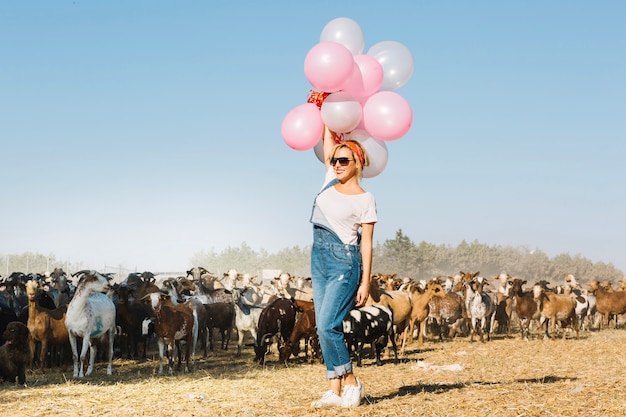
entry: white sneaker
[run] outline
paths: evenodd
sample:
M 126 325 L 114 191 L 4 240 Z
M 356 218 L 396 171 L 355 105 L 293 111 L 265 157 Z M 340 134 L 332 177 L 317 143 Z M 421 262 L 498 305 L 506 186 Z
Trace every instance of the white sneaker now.
M 364 387 L 361 381 L 356 377 L 357 384 L 356 386 L 352 385 L 344 385 L 344 389 L 341 397 L 342 401 L 341 406 L 344 407 L 354 407 L 359 406 L 364 395 Z
M 333 390 L 327 390 L 320 399 L 312 402 L 311 405 L 312 408 L 319 408 L 337 406 L 341 406 L 343 401 L 341 397 L 337 395 Z

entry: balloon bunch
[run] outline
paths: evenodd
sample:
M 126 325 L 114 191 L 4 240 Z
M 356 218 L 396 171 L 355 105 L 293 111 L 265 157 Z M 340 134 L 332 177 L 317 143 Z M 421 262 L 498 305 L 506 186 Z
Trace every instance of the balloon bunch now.
M 407 47 L 396 41 L 385 41 L 374 44 L 364 55 L 364 37 L 360 26 L 352 19 L 342 17 L 331 20 L 322 30 L 319 43 L 312 47 L 305 57 L 304 70 L 306 78 L 315 89 L 310 92 L 307 103 L 294 107 L 284 118 L 281 129 L 282 136 L 287 145 L 296 150 L 307 150 L 313 148 L 319 160 L 323 160 L 321 138 L 325 125 L 345 139 L 349 138 L 359 140 L 369 154 L 370 165 L 363 170 L 363 177 L 370 178 L 381 173 L 387 165 L 388 154 L 385 142 L 399 139 L 407 133 L 412 123 L 412 112 L 409 104 L 403 97 L 393 91 L 407 83 L 413 72 L 413 58 Z

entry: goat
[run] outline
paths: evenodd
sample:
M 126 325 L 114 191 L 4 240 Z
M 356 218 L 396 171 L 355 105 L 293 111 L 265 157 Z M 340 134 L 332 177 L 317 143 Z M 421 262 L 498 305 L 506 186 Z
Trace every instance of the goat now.
M 146 359 L 147 339 L 143 334 L 143 322 L 151 317 L 151 312 L 143 303 L 129 303 L 129 294 L 130 288 L 124 283 L 117 288 L 118 297 L 117 310 L 117 323 L 120 327 L 126 342 L 123 347 L 126 348 L 127 356 L 130 360 L 132 352 L 132 358 L 138 359 L 138 347 L 139 341 L 143 339 L 143 349 L 142 358 Z
M 513 309 L 513 299 L 509 296 L 512 284 L 512 276 L 506 273 L 502 273 L 494 277 L 498 283 L 494 299 L 495 301 L 494 324 L 494 332 L 500 334 L 505 333 L 510 337 L 511 329 L 511 317 Z
M 196 295 L 207 297 L 207 302 L 203 302 L 206 304 L 209 303 L 232 302 L 232 295 L 230 289 L 226 289 L 209 271 L 202 267 L 195 267 L 187 271 L 187 277 L 191 276 L 192 279 L 197 289 Z
M 297 300 L 309 301 L 312 302 L 314 298 L 314 295 L 310 276 L 306 278 L 302 277 L 297 277 L 294 279 L 295 293 L 294 298 Z
M 522 287 L 527 281 L 516 278 L 512 280 L 512 286 L 509 295 L 515 302 L 515 309 L 519 322 L 520 332 L 523 340 L 528 340 L 530 331 L 530 324 L 532 320 L 539 321 L 540 316 L 537 303 L 534 299 L 532 291 L 523 291 Z
M 274 286 L 275 291 L 279 297 L 290 298 L 294 298 L 295 293 L 290 285 L 295 278 L 288 273 L 281 273 L 277 278 L 276 276 L 272 282 L 273 288 Z
M 343 321 L 343 329 L 347 345 L 350 349 L 354 348 L 357 360 L 357 366 L 362 366 L 362 350 L 365 343 L 370 343 L 375 350 L 376 356 L 376 365 L 382 366 L 381 355 L 382 349 L 386 347 L 389 340 L 391 340 L 394 352 L 394 363 L 398 363 L 398 355 L 393 326 L 393 314 L 392 310 L 385 306 L 380 304 L 374 304 L 368 306 L 352 309 Z
M 202 341 L 204 352 L 204 358 L 207 358 L 207 349 L 209 341 L 209 336 L 207 326 L 207 313 L 203 301 L 207 301 L 203 296 L 195 296 L 181 297 L 177 280 L 172 278 L 164 281 L 163 284 L 163 291 L 167 291 L 170 296 L 170 299 L 173 305 L 177 305 L 179 303 L 184 303 L 191 308 L 194 318 L 194 327 L 193 342 L 191 350 L 192 358 L 192 362 L 194 359 L 198 340 Z
M 241 295 L 244 290 L 236 288 L 232 291 L 235 313 L 235 327 L 237 328 L 238 336 L 238 347 L 236 356 L 240 356 L 244 337 L 246 332 L 249 332 L 253 338 L 256 346 L 257 340 L 257 334 L 259 318 L 262 311 L 262 307 L 247 304 L 242 301 Z
M 33 369 L 33 360 L 36 353 L 36 344 L 40 342 L 39 369 L 43 372 L 49 347 L 60 347 L 62 352 L 69 356 L 70 343 L 69 334 L 65 322 L 67 307 L 66 305 L 52 310 L 46 309 L 40 306 L 37 300 L 40 287 L 38 282 L 30 280 L 26 284 L 26 291 L 28 299 L 28 317 L 27 326 L 30 334 L 29 343 L 31 355 L 30 368 Z
M 413 342 L 414 331 L 417 323 L 418 341 L 419 346 L 423 344 L 423 331 L 425 323 L 430 311 L 429 303 L 434 297 L 445 298 L 445 292 L 441 284 L 436 281 L 431 281 L 426 284 L 425 290 L 419 290 L 416 285 L 411 285 L 411 296 L 412 310 L 409 329 L 409 343 Z
M 105 276 L 95 271 L 80 271 L 83 275 L 79 281 L 74 296 L 69 304 L 65 319 L 65 324 L 67 328 L 74 361 L 74 377 L 82 377 L 90 375 L 93 371 L 97 350 L 96 342 L 103 341 L 108 337 L 108 356 L 107 375 L 112 375 L 112 362 L 114 350 L 114 339 L 116 331 L 116 312 L 114 302 L 103 292 L 108 292 L 110 288 L 108 280 Z M 89 365 L 85 374 L 83 369 L 88 347 L 90 352 Z M 77 348 L 77 338 L 82 338 L 82 347 L 79 355 Z
M 26 275 L 20 272 L 12 272 L 9 276 L 4 278 L 0 284 L 0 287 L 4 287 L 0 291 L 0 343 L 5 343 L 1 335 L 11 321 L 20 321 L 26 324 L 28 311 L 28 300 L 25 291 L 25 283 L 28 281 Z
M 579 286 L 573 287 L 567 284 L 564 287 L 564 294 L 572 297 L 575 303 L 575 313 L 577 318 L 577 322 L 581 330 L 585 330 L 585 324 L 587 321 L 587 316 L 590 315 L 591 304 L 588 296 Z
M 62 268 L 55 268 L 50 275 L 50 279 L 51 287 L 57 291 L 57 296 L 55 300 L 54 299 L 56 307 L 68 304 L 72 297 L 74 292 L 75 288 L 72 288 L 71 284 L 68 280 L 68 276 Z
M 305 338 L 305 357 L 309 358 L 307 346 L 311 345 L 311 354 L 312 358 L 321 359 L 321 350 L 319 347 L 319 340 L 316 331 L 316 327 L 315 314 L 313 302 L 309 302 L 302 300 L 295 300 L 300 312 L 297 317 L 296 322 L 290 336 L 279 350 L 279 361 L 286 364 L 291 354 L 297 356 L 300 350 L 300 339 Z
M 181 347 L 181 342 L 185 341 L 185 365 L 184 372 L 189 372 L 189 367 L 191 348 L 193 344 L 194 333 L 197 334 L 194 329 L 197 325 L 197 320 L 194 319 L 194 315 L 191 308 L 185 304 L 173 304 L 169 295 L 155 292 L 147 295 L 143 297 L 142 301 L 150 304 L 155 314 L 156 319 L 155 326 L 155 332 L 158 338 L 159 356 L 159 374 L 163 374 L 163 360 L 166 344 L 168 351 L 168 357 L 169 373 L 173 375 L 174 349 L 176 345 L 178 352 L 178 370 L 181 370 L 183 353 Z
M 602 283 L 593 280 L 588 283 L 591 292 L 596 296 L 596 306 L 597 312 L 601 317 L 600 327 L 602 328 L 604 325 L 609 326 L 609 320 L 611 315 L 615 315 L 615 328 L 617 328 L 617 315 L 626 313 L 626 291 L 609 291 L 602 288 Z
M 387 290 L 381 289 L 378 283 L 378 276 L 375 275 L 371 277 L 370 286 L 370 293 L 366 305 L 380 304 L 390 309 L 393 313 L 392 317 L 394 325 L 398 331 L 394 331 L 394 335 L 402 333 L 402 342 L 400 352 L 401 357 L 405 355 L 406 338 L 412 311 L 412 305 L 408 292 L 399 290 Z M 387 350 L 384 355 L 387 357 L 389 351 Z
M 209 340 L 210 351 L 214 351 L 213 342 L 213 331 L 215 328 L 219 329 L 221 336 L 221 346 L 222 350 L 227 350 L 234 322 L 235 314 L 235 309 L 233 303 L 212 303 L 210 304 L 204 304 L 207 314 L 207 325 Z
M 571 325 L 576 333 L 577 340 L 580 333 L 577 324 L 577 319 L 575 309 L 575 301 L 570 295 L 560 294 L 556 294 L 543 288 L 542 286 L 536 284 L 533 288 L 534 299 L 538 302 L 540 315 L 540 326 L 544 324 L 545 320 L 549 320 L 550 330 L 552 340 L 555 339 L 557 320 L 561 322 L 563 326 L 563 333 L 562 337 L 564 341 L 566 336 L 565 325 Z
M 487 332 L 487 341 L 491 340 L 490 335 L 493 329 L 495 306 L 491 297 L 482 291 L 486 280 L 479 276 L 479 272 L 473 273 L 465 273 L 461 271 L 462 276 L 465 288 L 465 301 L 466 307 L 470 320 L 471 333 L 470 334 L 470 342 L 473 342 L 474 335 L 478 334 L 482 343 L 484 340 L 484 333 Z
M 272 337 L 278 335 L 280 340 L 278 343 L 278 351 L 283 346 L 285 341 L 289 338 L 294 327 L 296 319 L 296 304 L 290 299 L 282 298 L 278 298 L 263 309 L 259 317 L 257 333 L 257 341 L 255 345 L 256 360 L 262 365 L 265 363 L 265 356 L 268 350 Z
M 450 330 L 450 336 L 455 337 L 458 328 L 465 323 L 467 316 L 464 300 L 463 296 L 455 291 L 451 291 L 446 293 L 443 298 L 435 297 L 429 301 L 429 318 L 434 321 L 435 331 L 439 338 L 439 341 L 443 341 L 444 328 Z

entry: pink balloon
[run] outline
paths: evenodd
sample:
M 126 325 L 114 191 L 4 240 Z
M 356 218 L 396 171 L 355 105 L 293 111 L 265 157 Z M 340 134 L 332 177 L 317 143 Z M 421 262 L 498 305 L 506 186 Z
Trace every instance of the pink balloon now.
M 359 66 L 355 61 L 353 65 L 353 70 L 351 75 L 342 86 L 341 91 L 348 93 L 352 95 L 357 98 L 360 98 L 366 96 L 364 88 L 363 78 Z
M 387 91 L 383 91 L 374 94 L 367 100 L 363 107 L 363 123 L 365 128 L 374 138 L 382 140 L 394 140 L 398 139 L 408 132 L 412 123 L 412 111 L 408 102 L 401 96 L 395 92 Z
M 358 55 L 353 58 L 360 70 L 363 88 L 361 97 L 366 97 L 371 95 L 378 91 L 382 84 L 384 76 L 383 66 L 374 57 L 367 55 Z
M 332 92 L 339 91 L 343 85 L 352 74 L 354 67 L 354 60 L 351 52 L 344 46 L 338 43 L 329 41 L 318 43 L 307 53 L 304 64 L 304 70 L 307 80 L 318 90 L 325 92 Z
M 322 136 L 324 127 L 318 107 L 312 103 L 306 103 L 293 108 L 285 117 L 281 127 L 281 131 L 283 138 L 287 145 L 294 149 L 299 151 L 311 149 L 319 141 Z

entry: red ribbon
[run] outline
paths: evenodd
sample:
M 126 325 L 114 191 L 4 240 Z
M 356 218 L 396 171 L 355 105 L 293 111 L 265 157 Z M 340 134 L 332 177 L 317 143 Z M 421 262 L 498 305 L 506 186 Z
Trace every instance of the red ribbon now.
M 330 93 L 325 92 L 321 92 L 313 90 L 310 90 L 308 97 L 307 102 L 315 104 L 320 109 L 322 105 L 324 101 L 330 94 Z
M 331 93 L 318 91 L 314 90 L 310 90 L 308 95 L 307 102 L 315 104 L 320 110 L 322 105 L 325 100 Z M 333 138 L 335 143 L 338 144 L 344 143 L 344 133 L 331 132 L 333 133 Z
M 354 142 L 350 141 L 347 141 L 343 143 L 350 148 L 358 158 L 360 162 L 362 167 L 365 167 L 365 159 L 362 151 L 359 145 Z

